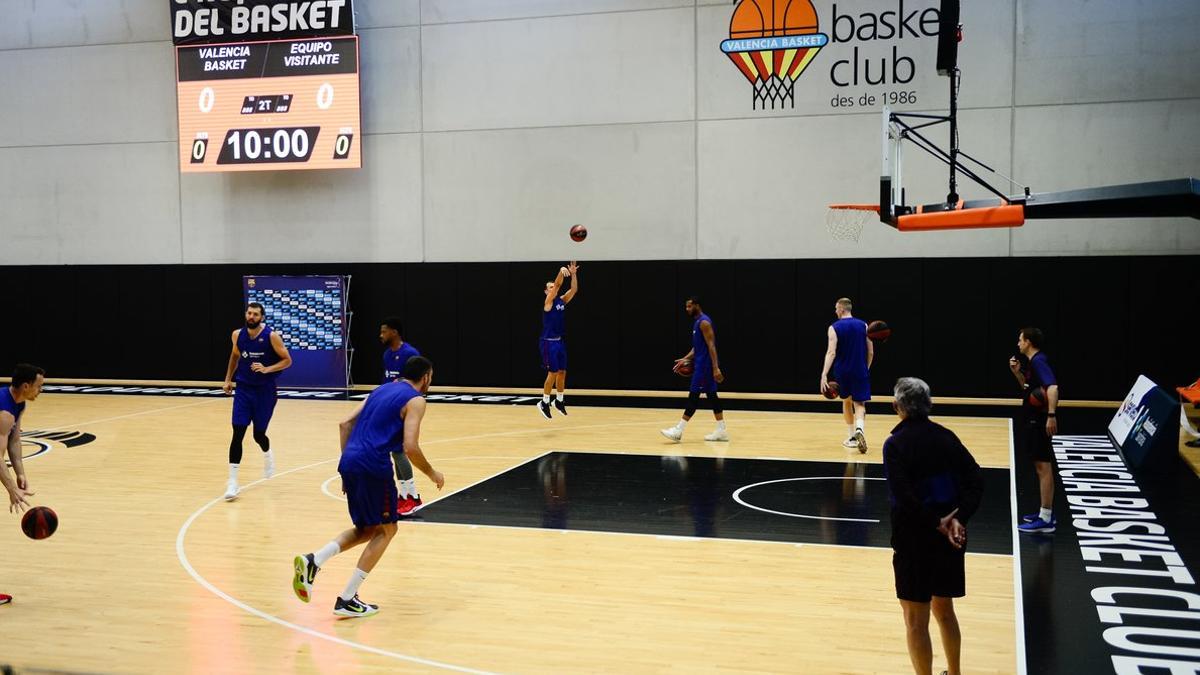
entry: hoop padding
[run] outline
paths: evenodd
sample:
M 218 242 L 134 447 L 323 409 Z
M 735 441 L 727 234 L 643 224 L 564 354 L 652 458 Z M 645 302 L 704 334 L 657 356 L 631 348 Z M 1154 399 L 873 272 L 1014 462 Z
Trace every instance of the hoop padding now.
M 1009 227 L 1017 227 L 1025 224 L 1024 207 L 1018 204 L 979 208 L 963 208 L 925 213 L 920 212 L 897 217 L 897 229 L 903 232 Z
M 878 204 L 830 204 L 826 216 L 826 226 L 831 237 L 836 240 L 858 242 L 864 225 L 869 221 L 878 219 Z

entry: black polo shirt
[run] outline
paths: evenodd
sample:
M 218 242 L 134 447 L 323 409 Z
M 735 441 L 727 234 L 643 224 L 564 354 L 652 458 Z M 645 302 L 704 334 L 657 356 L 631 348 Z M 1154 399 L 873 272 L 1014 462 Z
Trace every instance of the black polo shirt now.
M 884 470 L 888 485 L 891 505 L 892 547 L 899 552 L 922 550 L 947 540 L 937 529 L 940 519 L 957 508 L 956 518 L 965 525 L 979 507 L 983 490 L 982 472 L 976 461 L 953 432 L 925 417 L 908 417 L 895 426 L 883 447 Z

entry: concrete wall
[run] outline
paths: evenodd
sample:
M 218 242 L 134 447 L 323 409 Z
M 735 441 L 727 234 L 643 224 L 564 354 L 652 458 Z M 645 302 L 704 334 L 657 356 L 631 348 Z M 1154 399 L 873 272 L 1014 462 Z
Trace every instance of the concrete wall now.
M 905 96 L 896 110 L 939 111 L 947 105 L 947 79 L 934 74 L 935 38 L 922 32 L 921 18 L 938 0 L 813 0 L 821 30 L 832 38 L 794 85 L 794 104 L 767 111 L 752 108 L 750 84 L 718 46 L 728 35 L 733 3 L 718 0 L 357 0 L 357 19 L 362 42 L 363 166 L 362 170 L 179 176 L 169 0 L 78 0 L 68 3 L 9 0 L 0 11 L 0 264 L 141 264 L 271 262 L 504 261 L 576 258 L 623 259 L 1024 256 L 1200 253 L 1200 223 L 1190 220 L 1032 221 L 1019 230 L 903 235 L 871 223 L 858 244 L 833 241 L 824 229 L 827 202 L 875 200 L 879 167 L 879 109 L 886 96 Z M 1200 175 L 1200 2 L 1185 0 L 963 0 L 964 40 L 960 48 L 962 145 L 972 154 L 1041 191 Z M 909 202 L 939 201 L 946 194 L 944 168 L 910 151 L 904 169 Z M 592 236 L 580 247 L 565 236 L 573 223 L 588 224 Z M 901 36 L 886 36 L 900 6 L 907 21 Z

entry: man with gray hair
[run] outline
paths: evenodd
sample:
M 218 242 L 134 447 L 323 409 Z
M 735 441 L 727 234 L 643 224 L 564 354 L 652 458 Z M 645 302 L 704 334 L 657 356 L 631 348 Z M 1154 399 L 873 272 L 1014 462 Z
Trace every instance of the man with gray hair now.
M 900 420 L 883 446 L 883 459 L 891 506 L 893 562 L 896 593 L 904 615 L 910 660 L 916 674 L 932 673 L 932 648 L 928 626 L 931 611 L 940 629 L 950 675 L 960 673 L 961 635 L 952 599 L 965 596 L 965 569 L 966 523 L 979 507 L 984 486 L 980 467 L 953 432 L 929 419 L 932 404 L 929 386 L 919 378 L 905 377 L 896 381 L 893 406 Z

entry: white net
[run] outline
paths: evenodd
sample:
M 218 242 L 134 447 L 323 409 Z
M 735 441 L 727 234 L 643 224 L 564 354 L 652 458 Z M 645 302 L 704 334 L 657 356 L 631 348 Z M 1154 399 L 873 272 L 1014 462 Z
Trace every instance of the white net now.
M 878 219 L 877 207 L 869 205 L 833 205 L 827 210 L 826 221 L 827 229 L 831 237 L 836 240 L 858 242 L 864 226 L 869 221 Z

